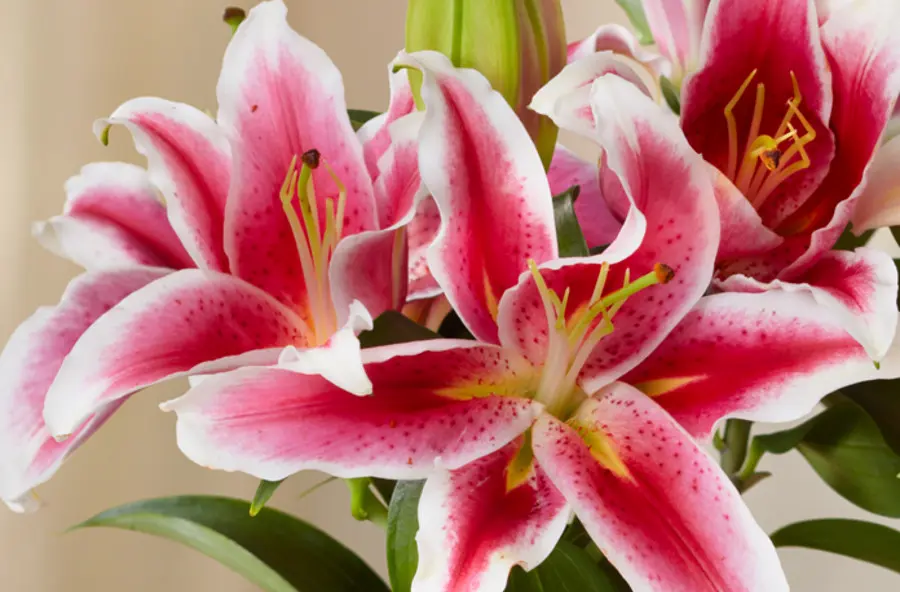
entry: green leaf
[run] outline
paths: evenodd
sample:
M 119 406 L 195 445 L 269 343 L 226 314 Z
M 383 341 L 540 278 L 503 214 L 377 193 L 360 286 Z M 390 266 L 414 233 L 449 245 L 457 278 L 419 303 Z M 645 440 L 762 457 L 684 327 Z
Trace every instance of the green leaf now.
M 762 447 L 765 451 L 780 454 L 795 447 L 824 481 L 840 495 L 863 509 L 889 517 L 900 517 L 900 457 L 886 444 L 876 423 L 860 406 L 841 394 L 833 394 L 828 399 L 829 408 L 798 427 L 782 432 L 754 438 L 753 446 Z
M 281 484 L 285 480 L 275 481 L 271 481 L 261 480 L 250 506 L 249 514 L 252 516 L 256 516 L 271 498 L 275 491 Z
M 623 9 L 636 33 L 639 41 L 643 45 L 650 45 L 654 43 L 652 34 L 649 27 L 642 5 L 641 0 L 616 0 L 616 3 Z
M 680 115 L 681 106 L 680 103 L 680 93 L 678 88 L 670 79 L 665 76 L 660 76 L 660 85 L 663 96 L 671 110 L 677 115 Z
M 441 337 L 455 339 L 463 339 L 474 340 L 474 337 L 454 310 L 451 310 L 444 319 L 439 328 L 438 333 Z
M 235 571 L 263 590 L 269 592 L 354 592 L 360 590 L 389 591 L 383 581 L 358 556 L 323 532 L 299 519 L 266 507 L 255 517 L 249 517 L 249 503 L 239 500 L 209 496 L 180 496 L 139 501 L 103 512 L 71 529 L 103 526 L 143 532 L 179 542 L 203 553 Z
M 351 124 L 353 127 L 354 131 L 358 131 L 366 122 L 381 114 L 379 112 L 356 109 L 348 109 L 347 111 Z
M 852 385 L 841 389 L 842 393 L 864 409 L 877 426 L 885 442 L 896 453 L 900 456 L 900 380 L 881 380 Z
M 574 203 L 580 192 L 580 187 L 575 185 L 553 198 L 554 213 L 559 253 L 560 257 L 580 257 L 589 255 L 587 244 L 574 211 Z
M 868 522 L 848 519 L 820 519 L 791 524 L 780 529 L 771 535 L 775 547 L 803 547 L 837 554 L 874 564 L 900 573 L 900 532 L 885 526 Z
M 869 241 L 874 233 L 874 230 L 868 230 L 858 237 L 850 231 L 849 224 L 837 241 L 833 248 L 837 250 L 854 250 L 859 247 L 866 245 Z
M 359 336 L 361 347 L 366 348 L 420 340 L 437 339 L 439 335 L 416 323 L 407 317 L 396 311 L 387 311 L 375 319 L 372 330 L 362 332 Z
M 508 592 L 621 592 L 629 589 L 620 576 L 616 572 L 609 573 L 596 563 L 585 550 L 565 540 L 561 540 L 547 559 L 531 572 L 526 572 L 517 566 L 512 570 L 506 590 Z
M 390 583 L 392 592 L 409 592 L 418 562 L 418 558 L 415 537 L 418 530 L 417 512 L 424 481 L 399 481 L 395 486 L 388 511 L 387 534 L 387 560 Z

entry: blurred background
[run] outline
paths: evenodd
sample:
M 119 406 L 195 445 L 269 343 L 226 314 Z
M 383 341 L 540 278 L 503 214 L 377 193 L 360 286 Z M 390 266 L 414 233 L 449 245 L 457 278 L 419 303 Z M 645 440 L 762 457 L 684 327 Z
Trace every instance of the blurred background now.
M 91 123 L 130 97 L 156 95 L 215 111 L 214 88 L 229 29 L 220 19 L 226 0 L 0 0 L 0 312 L 0 343 L 39 305 L 54 304 L 78 269 L 42 250 L 30 236 L 30 223 L 60 212 L 64 199 L 62 184 L 84 164 L 96 160 L 129 160 L 143 164 L 123 129 L 115 130 L 106 149 L 91 134 Z M 188 462 L 175 447 L 172 416 L 159 411 L 156 404 L 180 392 L 184 385 L 176 382 L 136 396 L 39 491 L 46 507 L 34 515 L 15 515 L 0 507 L 0 590 L 13 592 L 205 590 L 248 592 L 254 588 L 210 559 L 172 543 L 133 533 L 100 529 L 64 534 L 66 528 L 112 506 L 147 497 L 188 493 L 211 493 L 251 498 L 257 482 L 245 476 L 210 472 Z M 349 106 L 380 111 L 387 103 L 386 65 L 403 43 L 405 0 L 287 0 L 292 25 L 326 50 L 344 74 Z M 761 468 L 777 475 L 748 492 L 747 501 L 767 532 L 789 522 L 816 517 L 864 515 L 821 483 L 796 453 L 763 461 Z M 349 515 L 348 497 L 341 482 L 331 483 L 300 501 L 300 493 L 323 478 L 307 473 L 290 479 L 277 493 L 272 504 L 310 520 L 362 554 L 371 565 L 384 572 L 383 534 L 373 525 L 355 522 Z M 900 590 L 898 575 L 843 558 L 790 549 L 781 552 L 794 591 Z M 563 0 L 570 40 L 584 37 L 603 22 L 628 22 L 612 0 Z

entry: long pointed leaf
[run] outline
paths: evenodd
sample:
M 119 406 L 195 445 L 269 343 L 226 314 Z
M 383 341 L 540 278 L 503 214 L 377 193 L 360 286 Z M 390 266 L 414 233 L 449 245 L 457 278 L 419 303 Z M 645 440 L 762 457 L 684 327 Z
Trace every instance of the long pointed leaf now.
M 900 573 L 900 532 L 883 525 L 850 519 L 820 519 L 791 524 L 780 529 L 770 536 L 776 547 L 801 547 L 839 554 L 877 565 Z
M 248 502 L 227 498 L 208 496 L 181 496 L 140 501 L 105 511 L 76 526 L 72 530 L 90 527 L 113 527 L 155 535 L 184 544 L 209 556 L 238 573 L 266 592 L 353 592 L 361 590 L 387 592 L 388 588 L 375 572 L 350 550 L 320 530 L 294 517 L 270 508 L 263 508 L 255 518 L 250 516 Z

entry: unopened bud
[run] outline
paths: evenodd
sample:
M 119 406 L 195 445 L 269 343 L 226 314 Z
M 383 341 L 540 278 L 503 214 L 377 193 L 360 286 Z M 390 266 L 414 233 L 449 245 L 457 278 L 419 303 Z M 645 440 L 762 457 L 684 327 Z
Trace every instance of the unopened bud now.
M 532 96 L 563 68 L 566 58 L 565 30 L 559 0 L 455 0 L 409 0 L 406 27 L 406 50 L 412 52 L 422 50 L 437 50 L 447 55 L 455 66 L 475 69 L 481 72 L 514 109 L 530 134 L 546 167 L 552 157 L 558 130 L 551 120 L 528 109 Z M 419 73 L 411 72 L 411 81 L 417 100 L 421 81 Z

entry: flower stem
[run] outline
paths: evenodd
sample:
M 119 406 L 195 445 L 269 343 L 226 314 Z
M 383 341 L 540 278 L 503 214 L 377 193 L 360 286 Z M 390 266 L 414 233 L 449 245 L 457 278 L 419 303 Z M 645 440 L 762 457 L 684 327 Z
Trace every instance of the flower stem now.
M 720 465 L 728 476 L 734 480 L 743 467 L 747 457 L 748 448 L 752 423 L 746 420 L 730 419 L 726 422 L 723 439 L 724 447 L 721 453 Z
M 345 479 L 345 481 L 351 494 L 351 513 L 354 518 L 361 521 L 369 521 L 382 527 L 385 528 L 387 524 L 388 510 L 383 503 L 379 500 L 370 487 L 372 479 L 366 478 Z

